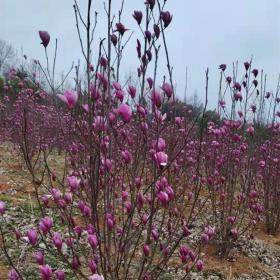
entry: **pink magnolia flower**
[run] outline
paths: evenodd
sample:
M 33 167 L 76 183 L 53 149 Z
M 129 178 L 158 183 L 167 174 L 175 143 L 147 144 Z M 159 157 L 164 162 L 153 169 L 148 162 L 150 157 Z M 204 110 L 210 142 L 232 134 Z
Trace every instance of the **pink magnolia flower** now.
M 156 184 L 156 189 L 159 191 L 161 191 L 168 187 L 168 182 L 166 177 L 163 177 L 163 178 L 157 181 Z
M 242 111 L 238 111 L 238 114 L 241 119 L 243 116 L 243 112 Z
M 258 69 L 253 69 L 252 72 L 255 78 L 256 77 L 258 76 Z
M 91 213 L 91 210 L 89 206 L 85 206 L 82 213 L 83 213 L 84 216 L 89 217 L 90 217 Z
M 183 119 L 180 117 L 175 117 L 175 123 L 178 127 L 181 126 Z
M 182 263 L 184 263 L 188 260 L 189 256 L 189 249 L 186 245 L 182 245 L 179 250 L 180 256 Z
M 249 69 L 250 65 L 250 63 L 248 62 L 244 62 L 244 66 L 246 71 Z
M 208 234 L 204 233 L 201 235 L 201 240 L 204 245 L 208 244 L 209 240 L 209 238 Z
M 121 90 L 116 90 L 115 93 L 116 98 L 119 99 L 120 102 L 123 102 L 124 96 L 124 92 Z
M 157 138 L 159 139 L 153 141 L 153 147 L 158 151 L 164 151 L 166 147 L 166 143 L 164 139 L 160 137 L 161 138 Z
M 226 79 L 226 80 L 229 85 L 232 81 L 232 77 L 231 76 L 227 76 Z
M 114 34 L 113 34 L 110 36 L 111 42 L 115 47 L 117 45 L 118 39 L 116 35 Z
M 161 12 L 161 18 L 164 24 L 164 27 L 167 28 L 171 22 L 172 20 L 172 16 L 169 11 L 164 11 L 166 12 Z
M 257 87 L 258 83 L 258 81 L 257 80 L 253 80 L 252 82 L 255 87 Z
M 147 81 L 150 89 L 152 89 L 154 84 L 154 82 L 152 78 L 150 77 L 146 79 L 148 80 Z
M 92 72 L 94 71 L 94 66 L 91 64 L 89 64 L 89 71 Z
M 34 253 L 34 258 L 35 256 L 36 261 L 39 265 L 43 265 L 44 263 L 44 255 L 42 251 L 38 251 Z
M 78 189 L 80 184 L 80 180 L 75 176 L 68 176 L 67 178 L 68 184 L 70 188 L 71 191 L 74 192 Z
M 95 85 L 91 84 L 90 89 L 91 96 L 92 100 L 96 101 L 100 99 L 101 95 L 99 91 L 96 87 Z
M 125 28 L 125 27 L 122 23 L 118 22 L 120 23 L 116 23 L 115 28 L 116 28 L 115 31 L 116 32 L 120 33 L 121 36 L 123 36 L 125 32 L 129 30 L 130 29 Z
M 66 204 L 70 204 L 72 200 L 73 196 L 72 193 L 66 192 L 64 195 L 64 199 L 66 203 Z
M 106 159 L 102 159 L 102 163 L 104 167 L 104 169 L 108 172 L 110 172 L 112 170 L 114 163 L 114 161 L 107 158 Z
M 159 239 L 159 235 L 157 230 L 155 229 L 154 228 L 151 232 L 152 234 L 152 238 L 153 236 L 154 241 L 158 241 Z
M 248 130 L 246 130 L 248 134 L 253 135 L 254 133 L 254 127 L 250 126 L 250 127 L 246 129 Z
M 243 99 L 241 94 L 239 93 L 234 93 L 233 98 L 234 96 L 235 101 L 242 101 L 242 99 Z
M 97 238 L 95 234 L 89 234 L 88 237 L 88 242 L 93 250 L 95 250 L 97 248 L 98 242 Z
M 237 218 L 233 216 L 229 216 L 227 219 L 227 220 L 230 224 L 234 224 L 234 223 L 236 219 Z
M 104 277 L 103 276 L 98 274 L 95 274 L 91 276 L 90 275 L 89 280 L 104 280 Z
M 114 226 L 114 222 L 112 218 L 108 217 L 106 219 L 106 223 L 109 230 L 109 231 L 113 231 L 112 230 Z
M 47 217 L 42 218 L 39 223 L 39 226 L 43 233 L 46 234 L 49 232 L 53 225 L 53 221 L 50 217 L 46 216 Z
M 143 182 L 143 181 L 140 177 L 136 177 L 134 181 L 134 183 L 137 189 L 138 187 L 138 190 L 141 186 Z
M 93 127 L 96 129 L 102 130 L 106 130 L 107 128 L 107 121 L 105 117 L 103 116 L 95 116 L 94 119 Z
M 169 198 L 168 194 L 164 191 L 160 191 L 157 195 L 158 198 L 163 205 L 165 205 L 169 202 Z
M 115 121 L 116 117 L 116 116 L 113 112 L 109 112 L 108 117 L 110 123 L 113 123 Z
M 196 263 L 196 265 L 195 265 L 197 270 L 200 271 L 202 271 L 204 267 L 204 264 L 202 260 L 198 260 Z
M 82 233 L 82 228 L 80 226 L 76 226 L 74 227 L 74 231 L 78 236 L 79 237 L 80 237 Z
M 237 239 L 238 236 L 238 232 L 237 228 L 232 228 L 234 229 L 231 229 L 230 233 L 233 238 L 236 239 Z
M 91 213 L 91 210 L 89 206 L 85 205 L 85 206 L 82 212 L 85 217 L 90 217 Z
M 38 237 L 37 232 L 37 231 L 33 229 L 29 229 L 27 232 L 27 237 L 30 244 L 34 246 L 35 245 L 36 245 Z
M 152 37 L 152 36 L 151 32 L 148 30 L 147 30 L 144 32 L 147 39 L 150 44 Z
M 56 188 L 52 188 L 51 191 L 52 195 L 54 200 L 57 200 L 61 198 L 62 196 L 62 194 L 60 190 Z
M 103 56 L 100 58 L 100 65 L 104 68 L 106 68 L 108 63 L 107 59 Z
M 131 122 L 130 121 L 132 116 L 132 112 L 131 107 L 126 104 L 125 105 L 124 103 L 120 105 L 117 111 L 118 111 L 119 114 L 122 118 L 125 123 Z
M 161 88 L 164 92 L 168 98 L 172 98 L 171 97 L 173 93 L 172 86 L 168 83 L 164 83 Z
M 10 271 L 9 271 L 8 275 L 8 279 L 11 280 L 20 280 L 21 279 L 18 273 L 13 269 Z
M 83 104 L 82 107 L 87 114 L 89 111 L 89 105 L 87 104 Z
M 71 265 L 74 270 L 78 269 L 81 264 L 80 260 L 79 260 L 78 256 L 74 256 L 72 260 Z
M 122 157 L 125 163 L 128 164 L 130 163 L 132 159 L 132 154 L 127 150 L 125 150 L 121 152 Z
M 158 167 L 163 167 L 167 165 L 168 157 L 166 153 L 162 152 L 158 152 L 154 154 L 154 158 L 156 163 Z
M 187 194 L 188 198 L 188 200 L 192 199 L 193 195 L 193 193 L 192 192 L 188 192 L 188 196 Z
M 225 108 L 226 102 L 224 100 L 220 100 L 219 103 L 219 104 L 221 108 Z
M 208 235 L 210 239 L 211 238 L 214 236 L 215 232 L 215 228 L 210 226 L 208 226 L 207 228 L 206 226 L 204 233 Z
M 112 84 L 112 87 L 116 90 L 122 90 L 122 86 L 117 82 L 115 80 Z
M 52 237 L 52 241 L 56 248 L 58 248 L 60 250 L 62 248 L 62 244 L 63 242 L 61 236 L 61 234 L 56 232 L 55 232 Z
M 84 211 L 86 204 L 85 205 L 84 201 L 79 201 L 78 204 L 78 206 L 81 212 L 85 212 Z
M 165 190 L 168 195 L 170 201 L 171 200 L 175 197 L 175 194 L 173 189 L 170 185 L 166 187 L 166 190 Z
M 95 229 L 93 225 L 91 224 L 88 225 L 86 231 L 87 229 L 88 234 L 95 234 Z
M 160 34 L 161 30 L 160 32 L 160 27 L 156 24 L 155 23 L 153 27 L 155 35 L 157 39 L 159 38 Z
M 89 260 L 88 262 L 88 266 L 93 274 L 94 273 L 95 273 L 97 269 L 97 265 L 95 261 L 96 260 Z
M 50 280 L 52 276 L 52 270 L 50 266 L 49 265 L 45 265 L 40 267 L 40 271 L 41 279 L 44 280 Z
M 137 110 L 137 111 L 144 119 L 146 117 L 147 113 L 147 111 L 145 107 L 138 105 Z
M 185 256 L 189 254 L 189 248 L 185 245 L 181 245 L 179 251 L 180 255 L 184 255 Z
M 142 223 L 145 224 L 148 222 L 149 216 L 147 214 L 143 214 L 141 218 Z
M 148 257 L 150 253 L 150 249 L 149 245 L 145 244 L 143 246 L 143 252 L 146 257 Z
M 152 10 L 154 8 L 155 4 L 155 0 L 146 0 L 145 4 L 148 5 L 149 5 L 150 9 Z
M 40 43 L 46 48 L 48 45 L 50 40 L 50 36 L 48 32 L 46 31 L 39 31 L 39 35 L 42 42 Z
M 162 114 L 162 112 L 156 109 L 154 112 L 154 116 L 156 120 L 157 121 L 161 124 L 163 124 L 166 119 L 167 116 L 166 113 Z
M 130 213 L 132 209 L 132 203 L 130 201 L 126 201 L 124 205 L 125 208 L 127 213 Z
M 241 91 L 241 87 L 240 83 L 236 82 L 235 81 L 234 88 L 235 89 L 238 91 Z
M 64 271 L 56 271 L 55 274 L 57 280 L 64 280 L 65 279 L 65 275 Z
M 6 206 L 5 202 L 1 201 L 0 202 L 0 215 L 3 215 L 4 214 L 6 210 Z
M 257 108 L 255 104 L 251 105 L 252 112 L 255 113 Z
M 131 85 L 132 86 L 129 86 L 127 91 L 128 91 L 129 94 L 133 99 L 136 95 L 136 88 L 135 87 Z
M 146 134 L 148 130 L 148 128 L 149 128 L 147 123 L 143 122 L 141 124 L 141 129 L 144 134 Z
M 148 60 L 151 61 L 152 59 L 152 52 L 149 50 L 147 50 L 146 53 Z
M 219 70 L 220 69 L 224 72 L 226 70 L 227 66 L 226 64 L 222 64 L 219 66 Z
M 139 192 L 137 196 L 137 202 L 140 207 L 142 207 L 146 201 L 146 199 L 143 193 L 141 192 Z
M 121 195 L 122 197 L 122 201 L 126 201 L 128 199 L 129 195 L 128 191 L 122 191 Z
M 65 207 L 66 209 L 66 203 L 64 199 L 59 199 L 57 202 L 59 206 L 60 207 L 64 209 Z
M 143 15 L 141 11 L 134 11 L 133 18 L 134 16 L 134 18 L 138 24 L 139 25 L 140 25 L 142 21 Z
M 160 107 L 162 102 L 160 93 L 158 91 L 154 90 L 151 93 L 151 97 L 150 97 L 153 104 L 153 106 Z
M 73 109 L 75 106 L 77 102 L 78 98 L 78 96 L 77 92 L 76 92 L 72 90 L 66 90 L 62 96 L 62 94 L 58 94 L 58 98 L 62 101 L 67 105 L 69 109 Z
M 257 191 L 255 190 L 251 190 L 248 194 L 248 196 L 252 199 L 256 198 L 258 195 Z

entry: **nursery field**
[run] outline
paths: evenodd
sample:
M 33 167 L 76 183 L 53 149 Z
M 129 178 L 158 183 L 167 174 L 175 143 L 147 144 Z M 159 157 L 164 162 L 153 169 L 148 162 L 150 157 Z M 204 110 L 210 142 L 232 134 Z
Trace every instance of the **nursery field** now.
M 204 69 L 198 76 L 196 60 L 193 64 L 196 84 L 200 91 L 189 97 L 188 66 L 182 84 L 182 68 L 179 50 L 184 54 L 190 45 L 178 43 L 185 32 L 182 28 L 193 15 L 182 15 L 179 7 L 185 1 L 173 0 L 120 1 L 116 0 L 96 1 L 71 1 L 72 20 L 69 15 L 68 0 L 42 2 L 31 0 L 38 9 L 32 15 L 32 24 L 21 31 L 16 20 L 7 25 L 13 31 L 22 45 L 25 40 L 30 47 L 29 55 L 14 50 L 12 45 L 0 39 L 0 280 L 251 280 L 280 280 L 280 74 L 274 89 L 266 73 L 253 58 L 233 62 L 217 61 L 214 53 L 222 60 L 226 60 L 222 51 L 208 49 L 206 41 L 189 56 L 189 60 L 208 54 L 200 64 Z M 208 17 L 208 8 L 216 7 L 225 10 L 216 3 L 211 7 L 200 6 L 197 15 L 204 9 Z M 215 32 L 206 30 L 196 32 L 190 28 L 188 32 L 208 35 Z M 49 16 L 59 10 L 59 24 Z M 169 7 L 176 9 L 181 18 L 181 25 Z M 54 28 L 33 32 L 47 23 Z M 250 44 L 250 51 L 258 50 L 257 43 Z M 61 50 L 58 35 L 65 41 Z M 270 5 L 265 14 L 276 11 Z M 177 24 L 175 29 L 183 32 L 172 32 L 172 24 Z M 37 37 L 31 47 L 29 39 Z M 67 69 L 69 55 L 73 61 Z M 269 57 L 271 65 L 278 59 Z M 223 14 L 214 10 L 219 19 Z M 241 47 L 233 49 L 243 54 Z M 213 65 L 205 67 L 211 60 Z M 29 15 L 33 9 L 24 12 Z

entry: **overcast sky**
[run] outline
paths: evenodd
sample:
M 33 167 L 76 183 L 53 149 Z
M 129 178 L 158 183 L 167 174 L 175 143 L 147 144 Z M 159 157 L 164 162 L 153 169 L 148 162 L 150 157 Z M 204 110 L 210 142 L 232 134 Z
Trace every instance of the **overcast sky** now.
M 219 74 L 218 65 L 224 63 L 231 65 L 233 61 L 239 60 L 240 64 L 254 56 L 254 64 L 256 68 L 263 69 L 268 75 L 268 84 L 271 90 L 276 89 L 277 77 L 280 70 L 280 0 L 195 0 L 168 0 L 166 8 L 174 15 L 173 21 L 167 32 L 168 43 L 172 64 L 174 68 L 174 79 L 177 85 L 178 95 L 184 97 L 185 69 L 188 65 L 189 78 L 188 95 L 192 95 L 196 89 L 203 99 L 205 81 L 204 77 L 206 68 L 210 67 L 210 107 L 216 105 Z M 46 30 L 51 34 L 50 54 L 54 45 L 54 38 L 59 38 L 59 46 L 57 66 L 57 73 L 68 70 L 72 62 L 81 58 L 81 53 L 75 25 L 72 0 L 0 0 L 0 38 L 10 42 L 15 48 L 20 49 L 31 59 L 35 58 L 43 61 L 44 53 L 38 35 L 38 30 Z M 131 15 L 134 9 L 143 9 L 143 0 L 126 0 L 123 22 L 128 28 L 137 30 L 137 26 Z M 134 71 L 138 64 L 135 58 L 135 44 L 138 32 L 135 32 L 131 40 L 124 61 L 123 74 Z M 99 12 L 99 35 L 95 38 L 98 40 L 101 31 L 105 26 L 105 19 L 102 10 L 103 0 L 93 0 L 93 5 Z M 80 0 L 81 10 L 85 10 L 86 0 Z M 165 62 L 161 61 L 160 69 L 163 75 Z M 113 0 L 116 7 L 120 4 L 121 0 Z

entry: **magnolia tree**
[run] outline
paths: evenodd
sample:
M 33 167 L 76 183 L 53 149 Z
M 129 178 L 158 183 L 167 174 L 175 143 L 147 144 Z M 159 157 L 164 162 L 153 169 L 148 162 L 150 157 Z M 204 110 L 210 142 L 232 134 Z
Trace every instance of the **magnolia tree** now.
M 109 0 L 105 8 L 107 16 L 107 38 L 100 41 L 97 52 L 93 53 L 93 38 L 96 24 L 91 24 L 91 0 L 89 0 L 86 19 L 82 17 L 78 4 L 74 5 L 77 28 L 86 65 L 86 79 L 83 84 L 76 66 L 76 87 L 61 93 L 54 87 L 54 77 L 51 73 L 47 51 L 51 36 L 45 31 L 38 31 L 48 60 L 46 69 L 38 62 L 49 85 L 50 92 L 46 93 L 39 87 L 35 90 L 29 87 L 30 77 L 21 78 L 22 86 L 12 107 L 8 97 L 3 102 L 4 108 L 10 107 L 10 113 L 2 130 L 4 139 L 13 142 L 18 148 L 31 175 L 41 216 L 24 233 L 20 227 L 5 227 L 7 211 L 5 202 L 1 202 L 1 231 L 3 252 L 12 268 L 8 279 L 25 279 L 27 267 L 33 267 L 41 279 L 63 279 L 67 276 L 82 279 L 158 279 L 172 267 L 183 270 L 184 279 L 193 268 L 201 272 L 204 264 L 200 257 L 203 248 L 214 234 L 214 229 L 208 224 L 201 224 L 197 234 L 202 236 L 195 242 L 189 242 L 191 231 L 190 227 L 203 205 L 199 204 L 200 182 L 189 187 L 185 179 L 198 176 L 200 155 L 196 153 L 195 167 L 187 169 L 179 158 L 183 151 L 192 149 L 191 136 L 195 137 L 195 123 L 188 123 L 174 113 L 170 121 L 166 121 L 166 115 L 161 112 L 163 104 L 175 100 L 172 73 L 167 47 L 165 32 L 172 20 L 172 15 L 165 8 L 167 1 L 150 0 L 144 3 L 144 11 L 135 11 L 133 16 L 144 37 L 137 39 L 137 55 L 139 62 L 138 75 L 140 87 L 130 84 L 123 86 L 120 80 L 120 67 L 124 49 L 128 39 L 128 30 L 121 21 L 122 5 L 117 23 L 112 12 L 112 1 Z M 6 237 L 14 231 L 19 246 L 28 245 L 28 262 L 23 266 L 9 254 L 10 241 Z M 161 43 L 164 47 L 169 79 L 157 84 L 157 64 Z M 63 172 L 57 173 L 50 165 L 49 156 L 59 149 L 65 156 Z M 52 255 L 57 263 L 52 267 L 47 260 Z M 200 146 L 203 138 L 203 130 L 195 145 Z M 153 77 L 147 77 L 148 68 L 152 69 Z M 84 30 L 87 38 L 84 43 L 81 38 Z M 92 56 L 98 57 L 95 65 L 91 60 Z

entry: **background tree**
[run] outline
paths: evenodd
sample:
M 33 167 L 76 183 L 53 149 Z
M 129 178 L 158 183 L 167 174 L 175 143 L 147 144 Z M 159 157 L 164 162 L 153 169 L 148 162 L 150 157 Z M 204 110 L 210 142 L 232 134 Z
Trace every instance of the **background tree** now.
M 4 72 L 16 63 L 16 52 L 13 47 L 12 45 L 1 39 L 0 40 L 0 74 L 4 73 Z

